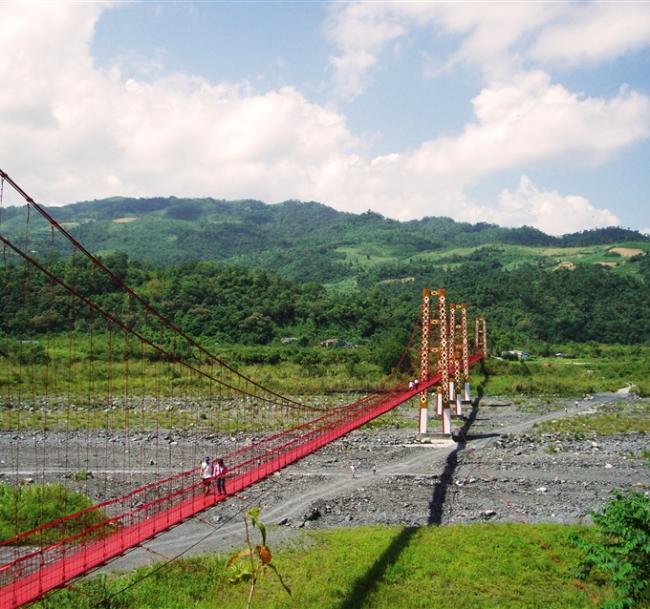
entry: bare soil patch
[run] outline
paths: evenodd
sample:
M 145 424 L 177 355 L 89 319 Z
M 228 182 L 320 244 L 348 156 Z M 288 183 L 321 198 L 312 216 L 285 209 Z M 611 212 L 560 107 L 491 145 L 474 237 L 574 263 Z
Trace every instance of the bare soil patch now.
M 636 248 L 616 247 L 608 250 L 610 252 L 618 255 L 625 258 L 630 258 L 645 252 L 643 250 Z

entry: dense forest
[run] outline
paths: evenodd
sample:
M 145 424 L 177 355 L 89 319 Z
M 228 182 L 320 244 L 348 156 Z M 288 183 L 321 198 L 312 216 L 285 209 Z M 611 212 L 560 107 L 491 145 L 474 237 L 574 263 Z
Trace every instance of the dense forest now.
M 554 345 L 587 342 L 633 344 L 650 343 L 650 238 L 622 228 L 599 229 L 555 238 L 529 227 L 509 229 L 487 224 L 458 223 L 444 217 L 400 223 L 371 212 L 357 215 L 339 212 L 318 203 L 287 202 L 271 206 L 255 201 L 116 198 L 70 205 L 50 210 L 63 225 L 92 252 L 99 253 L 107 266 L 183 330 L 214 345 L 263 345 L 288 343 L 296 347 L 317 345 L 325 339 L 337 338 L 340 345 L 403 345 L 419 314 L 422 287 L 447 287 L 450 302 L 466 302 L 470 314 L 488 317 L 494 350 L 521 349 L 547 351 Z M 0 333 L 12 339 L 85 329 L 91 322 L 100 332 L 106 325 L 85 307 L 5 248 L 0 273 Z M 23 208 L 0 208 L 0 231 L 80 293 L 130 324 L 148 325 L 147 316 L 135 310 L 119 286 L 70 248 L 70 243 L 52 230 L 48 222 Z
M 404 337 L 416 322 L 422 287 L 446 286 L 450 301 L 467 303 L 471 315 L 487 315 L 496 346 L 504 349 L 590 341 L 630 344 L 650 342 L 650 256 L 642 257 L 639 275 L 621 276 L 604 266 L 584 265 L 551 271 L 530 263 L 509 269 L 503 263 L 500 249 L 486 247 L 466 257 L 452 267 L 412 263 L 408 281 L 382 281 L 382 269 L 366 272 L 359 289 L 344 291 L 328 289 L 316 282 L 295 283 L 269 273 L 217 262 L 193 261 L 174 266 L 161 267 L 131 260 L 123 253 L 108 255 L 103 260 L 118 275 L 188 333 L 221 344 L 269 344 L 291 336 L 299 345 L 313 345 L 332 336 L 348 343 L 369 345 L 396 336 Z M 26 336 L 82 329 L 88 322 L 88 311 L 36 269 L 20 264 L 8 264 L 0 270 L 0 288 L 3 304 L 0 314 L 0 331 L 9 336 Z M 126 319 L 131 315 L 129 300 L 111 280 L 80 258 L 52 258 L 47 262 L 51 269 L 82 294 Z

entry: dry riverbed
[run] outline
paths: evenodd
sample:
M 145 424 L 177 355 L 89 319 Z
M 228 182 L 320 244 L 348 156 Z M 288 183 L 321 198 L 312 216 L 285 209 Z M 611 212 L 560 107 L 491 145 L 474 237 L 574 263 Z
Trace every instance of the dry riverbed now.
M 377 524 L 423 525 L 480 522 L 550 522 L 571 523 L 588 521 L 589 511 L 599 509 L 615 489 L 649 492 L 650 478 L 642 453 L 650 448 L 647 436 L 642 433 L 608 435 L 540 432 L 534 424 L 581 414 L 594 415 L 614 409 L 625 414 L 626 408 L 650 417 L 650 402 L 621 393 L 582 400 L 485 399 L 463 420 L 456 421 L 457 441 L 437 440 L 430 444 L 415 443 L 415 406 L 402 407 L 404 424 L 359 429 L 239 495 L 164 534 L 114 562 L 108 567 L 123 569 L 183 553 L 225 552 L 244 543 L 240 516 L 249 506 L 260 505 L 263 520 L 272 525 L 271 543 L 292 542 L 306 529 Z M 202 454 L 223 454 L 250 438 L 214 435 L 194 437 L 169 432 L 133 436 L 127 444 L 123 436 L 96 432 L 64 437 L 62 433 L 34 433 L 34 455 L 41 449 L 51 455 L 47 468 L 36 472 L 27 450 L 18 468 L 11 466 L 16 434 L 0 432 L 0 481 L 19 478 L 54 481 L 64 473 L 65 460 L 76 454 L 88 475 L 77 481 L 68 479 L 68 483 L 98 499 L 116 496 L 154 475 L 195 465 Z M 106 446 L 112 447 L 113 461 L 107 467 Z

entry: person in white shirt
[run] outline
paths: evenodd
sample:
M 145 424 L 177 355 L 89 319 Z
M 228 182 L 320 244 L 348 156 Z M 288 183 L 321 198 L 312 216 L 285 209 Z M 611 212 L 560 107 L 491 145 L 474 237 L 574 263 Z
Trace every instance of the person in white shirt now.
M 213 465 L 209 456 L 205 456 L 201 463 L 201 478 L 203 486 L 205 497 L 209 494 L 212 483 L 214 476 L 213 469 Z

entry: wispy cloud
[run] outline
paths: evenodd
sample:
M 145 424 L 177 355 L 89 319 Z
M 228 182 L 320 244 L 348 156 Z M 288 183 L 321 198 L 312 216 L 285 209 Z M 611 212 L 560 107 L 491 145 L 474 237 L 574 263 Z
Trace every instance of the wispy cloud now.
M 643 48 L 650 44 L 650 6 L 646 3 L 613 2 L 582 5 L 572 5 L 563 13 L 562 18 L 551 24 L 541 32 L 528 51 L 531 58 L 541 62 L 571 66 L 583 64 L 594 65 Z
M 423 55 L 426 59 L 423 69 L 431 75 L 431 65 L 439 65 L 438 71 L 465 63 L 480 67 L 487 81 L 501 79 L 527 68 L 545 69 L 557 65 L 597 64 L 650 45 L 650 4 L 628 2 L 605 3 L 585 2 L 581 3 L 563 2 L 405 3 L 397 2 L 351 2 L 334 5 L 328 28 L 329 36 L 336 48 L 331 60 L 336 74 L 335 82 L 340 95 L 345 98 L 361 94 L 379 57 L 387 46 L 417 30 L 428 32 L 432 41 L 440 33 L 456 36 L 457 43 L 443 57 L 434 57 L 424 48 Z

